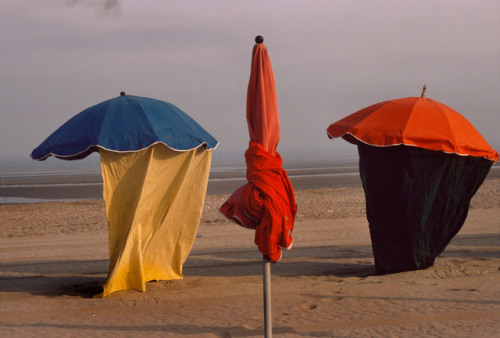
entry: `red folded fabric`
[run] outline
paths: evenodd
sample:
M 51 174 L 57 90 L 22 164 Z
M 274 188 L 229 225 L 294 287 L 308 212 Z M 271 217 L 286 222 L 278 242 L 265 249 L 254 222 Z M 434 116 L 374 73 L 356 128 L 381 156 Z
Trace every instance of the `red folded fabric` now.
M 220 208 L 220 212 L 229 219 L 246 228 L 255 229 L 255 236 L 254 241 L 263 255 L 267 256 L 273 263 L 281 259 L 281 247 L 291 248 L 293 241 L 292 234 L 297 208 L 294 191 L 286 172 L 282 167 L 282 158 L 277 152 L 273 155 L 265 150 L 259 143 L 251 142 L 245 154 L 247 165 L 247 179 L 249 183 L 236 190 L 232 195 Z

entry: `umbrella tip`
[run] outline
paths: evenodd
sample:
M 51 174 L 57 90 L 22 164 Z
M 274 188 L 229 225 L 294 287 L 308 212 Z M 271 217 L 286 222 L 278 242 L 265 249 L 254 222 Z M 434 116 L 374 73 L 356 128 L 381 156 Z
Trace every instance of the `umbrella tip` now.
M 258 45 L 259 44 L 263 43 L 264 39 L 261 35 L 259 35 L 255 37 L 255 41 Z
M 426 85 L 424 84 L 421 96 L 421 98 L 426 98 L 426 92 L 427 88 L 426 90 Z
M 121 91 L 120 94 L 120 96 L 125 96 L 126 95 L 124 91 Z

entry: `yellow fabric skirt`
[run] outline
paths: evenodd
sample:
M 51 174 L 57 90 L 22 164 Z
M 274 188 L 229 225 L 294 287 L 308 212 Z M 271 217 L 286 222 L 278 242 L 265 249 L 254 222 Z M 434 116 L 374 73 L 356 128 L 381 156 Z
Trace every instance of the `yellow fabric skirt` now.
M 103 182 L 103 193 L 109 225 L 109 245 L 110 261 L 107 280 L 101 297 L 105 297 L 116 291 L 132 289 L 146 291 L 146 282 L 153 280 L 182 279 L 182 267 L 189 254 L 195 239 L 205 199 L 212 154 L 203 146 L 189 151 L 177 152 L 159 143 L 141 151 L 122 153 L 100 149 L 100 154 Z

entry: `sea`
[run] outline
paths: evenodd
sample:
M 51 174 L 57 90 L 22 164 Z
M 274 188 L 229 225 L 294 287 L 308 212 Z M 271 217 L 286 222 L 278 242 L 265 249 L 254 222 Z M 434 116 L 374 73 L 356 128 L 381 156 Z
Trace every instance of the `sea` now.
M 0 163 L 0 204 L 10 204 L 33 203 L 48 201 L 70 201 L 102 199 L 102 191 L 103 187 L 100 163 L 98 154 L 93 154 L 83 160 L 73 161 L 64 161 L 52 157 L 44 161 L 34 161 L 29 158 L 22 158 L 2 159 Z M 286 171 L 295 190 L 343 187 L 352 186 L 361 186 L 358 163 L 360 159 L 356 156 L 323 159 L 316 156 L 310 157 L 300 155 L 284 161 L 283 167 Z M 214 155 L 211 166 L 207 190 L 207 194 L 229 194 L 246 183 L 246 167 L 242 155 L 222 158 L 218 158 Z M 500 178 L 500 164 L 493 164 L 487 178 Z
M 3 159 L 0 163 L 0 204 L 34 203 L 48 201 L 71 201 L 101 199 L 103 187 L 99 157 L 96 153 L 84 159 L 76 161 L 67 161 L 56 159 L 51 157 L 44 161 L 34 161 L 28 158 Z M 286 171 L 295 190 L 302 189 L 308 189 L 329 188 L 345 186 L 360 186 L 361 182 L 359 174 L 357 157 L 347 157 L 324 160 L 315 158 L 302 157 L 285 161 L 283 166 Z M 207 194 L 229 194 L 246 183 L 246 167 L 242 155 L 231 158 L 213 158 L 210 172 L 207 190 Z

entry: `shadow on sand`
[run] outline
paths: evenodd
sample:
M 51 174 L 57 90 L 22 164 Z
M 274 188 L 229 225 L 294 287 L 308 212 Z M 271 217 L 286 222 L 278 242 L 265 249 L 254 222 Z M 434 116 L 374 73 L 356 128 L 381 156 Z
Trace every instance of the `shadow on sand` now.
M 0 263 L 0 292 L 24 292 L 36 295 L 55 297 L 63 295 L 77 297 L 90 298 L 101 292 L 106 279 L 109 260 L 72 260 L 70 261 L 45 261 Z M 272 265 L 272 275 L 279 277 L 321 276 L 329 276 L 341 278 L 354 277 L 364 278 L 376 274 L 370 245 L 349 247 L 337 246 L 295 247 L 290 251 L 285 252 L 281 261 Z M 184 277 L 246 277 L 262 275 L 262 257 L 256 248 L 224 248 L 219 250 L 201 251 L 193 251 L 184 265 Z M 493 234 L 478 236 L 462 236 L 454 239 L 442 256 L 448 258 L 482 257 L 484 259 L 500 257 L 500 253 L 497 249 L 500 236 Z

